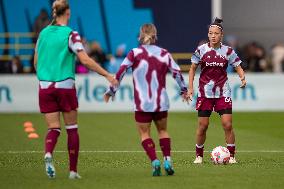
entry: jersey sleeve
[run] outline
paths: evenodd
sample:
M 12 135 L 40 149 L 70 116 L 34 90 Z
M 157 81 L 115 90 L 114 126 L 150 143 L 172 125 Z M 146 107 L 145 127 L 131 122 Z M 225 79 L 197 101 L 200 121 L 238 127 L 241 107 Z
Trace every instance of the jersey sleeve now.
M 193 54 L 191 58 L 191 62 L 195 64 L 199 64 L 199 63 L 201 59 L 200 50 L 198 47 Z
M 133 65 L 134 59 L 134 54 L 133 50 L 131 50 L 121 64 L 119 69 L 115 76 L 118 81 L 119 81 L 119 85 L 117 87 L 113 86 L 111 86 L 109 90 L 110 90 L 110 94 L 115 94 L 115 93 L 119 88 L 120 83 L 128 69 Z
M 176 81 L 178 85 L 179 86 L 182 93 L 187 91 L 187 89 L 186 85 L 184 81 L 184 79 L 181 73 L 180 68 L 176 62 L 174 60 L 170 54 L 168 55 L 169 57 L 169 61 L 168 68 L 170 71 L 172 75 L 172 76 Z
M 236 67 L 241 64 L 242 61 L 240 59 L 234 50 L 232 49 L 230 54 L 229 55 L 228 59 L 228 63 L 234 67 Z
M 69 47 L 72 52 L 76 54 L 81 51 L 85 51 L 82 41 L 81 37 L 78 32 L 74 31 L 72 31 L 69 36 Z

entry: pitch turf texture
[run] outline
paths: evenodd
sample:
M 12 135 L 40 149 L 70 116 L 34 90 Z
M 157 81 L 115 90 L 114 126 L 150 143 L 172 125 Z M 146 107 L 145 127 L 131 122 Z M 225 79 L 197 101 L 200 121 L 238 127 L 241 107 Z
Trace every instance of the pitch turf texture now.
M 172 140 L 173 157 L 176 174 L 172 176 L 166 176 L 152 177 L 150 164 L 140 145 L 132 113 L 80 113 L 79 119 L 81 151 L 79 159 L 79 172 L 83 178 L 79 180 L 68 180 L 68 158 L 66 150 L 66 133 L 64 128 L 60 136 L 54 157 L 57 172 L 56 179 L 51 180 L 45 175 L 43 159 L 43 150 L 46 128 L 42 114 L 0 114 L 0 188 L 24 188 L 28 189 L 33 188 L 57 189 L 84 188 L 106 189 L 110 188 L 127 189 L 154 189 L 211 188 L 265 188 L 284 188 L 284 112 L 259 112 L 257 113 L 234 113 L 233 121 L 236 135 L 237 153 L 238 164 L 230 165 L 213 165 L 210 161 L 209 151 L 205 153 L 204 165 L 196 165 L 192 163 L 194 158 L 195 140 L 194 136 L 197 123 L 196 113 L 170 113 L 168 124 Z M 205 150 L 210 151 L 216 146 L 224 144 L 224 136 L 218 115 L 214 113 L 211 117 L 211 123 L 207 135 Z M 32 121 L 40 139 L 28 139 L 26 134 L 23 130 L 23 121 Z M 159 145 L 154 126 L 152 132 L 158 149 Z M 161 159 L 161 152 L 157 154 Z

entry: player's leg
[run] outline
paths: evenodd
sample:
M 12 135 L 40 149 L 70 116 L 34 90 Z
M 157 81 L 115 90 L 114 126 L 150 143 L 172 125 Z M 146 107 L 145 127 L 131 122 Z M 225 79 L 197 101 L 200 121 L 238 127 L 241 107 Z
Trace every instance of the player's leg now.
M 194 162 L 194 163 L 199 164 L 203 162 L 204 146 L 204 145 L 206 138 L 206 132 L 208 128 L 209 122 L 209 118 L 211 114 L 211 111 L 209 110 L 199 110 L 198 113 L 198 126 L 196 132 L 196 158 Z
M 50 179 L 55 177 L 55 169 L 53 163 L 53 152 L 55 148 L 57 141 L 57 140 L 60 135 L 61 130 L 60 127 L 60 117 L 59 108 L 54 95 L 55 94 L 55 90 L 51 84 L 49 88 L 47 88 L 43 86 L 42 87 L 43 83 L 40 83 L 39 96 L 39 102 L 40 112 L 44 114 L 44 117 L 47 124 L 48 130 L 48 131 L 45 138 L 45 153 L 44 157 L 46 170 L 46 173 Z
M 236 163 L 235 154 L 235 136 L 234 131 L 232 125 L 232 111 L 227 109 L 225 110 L 220 110 L 219 113 L 221 117 L 221 120 L 222 124 L 225 134 L 225 140 L 227 144 L 227 149 L 229 150 L 231 158 L 230 156 L 229 164 L 230 163 Z
M 48 127 L 48 131 L 45 140 L 45 154 L 44 158 L 45 160 L 46 172 L 49 178 L 54 178 L 55 176 L 55 169 L 53 163 L 53 152 L 57 142 L 57 140 L 59 136 L 61 131 L 60 124 L 60 113 L 58 112 L 54 112 L 52 113 L 45 113 L 44 116 Z
M 230 158 L 229 163 L 237 163 L 235 157 L 235 136 L 234 131 L 232 125 L 232 101 L 230 97 L 222 97 L 224 98 L 219 98 L 216 102 L 216 110 L 219 114 L 221 118 L 222 125 L 225 133 L 225 139 L 227 144 L 227 148 L 230 152 Z
M 62 88 L 57 88 L 57 101 L 61 111 L 63 115 L 65 126 L 67 133 L 67 140 L 69 159 L 69 167 L 70 173 L 69 177 L 70 179 L 74 179 L 81 178 L 79 174 L 77 172 L 77 167 L 79 152 L 79 138 L 77 120 L 77 114 L 78 102 L 76 94 L 76 90 L 74 87 L 74 81 L 69 82 L 67 79 L 65 84 L 65 82 L 56 85 L 56 87 L 64 87 Z M 71 86 L 67 85 L 71 83 L 72 84 Z
M 63 112 L 63 115 L 65 126 L 67 133 L 67 140 L 69 159 L 69 167 L 70 173 L 69 178 L 72 179 L 77 179 L 81 178 L 77 171 L 77 167 L 79 152 L 79 138 L 77 120 L 77 110 L 73 110 L 69 112 Z
M 174 170 L 172 165 L 171 152 L 171 140 L 167 130 L 167 112 L 160 112 L 155 114 L 160 115 L 160 116 L 158 117 L 162 119 L 156 119 L 154 120 L 158 133 L 159 139 L 159 143 L 163 154 L 164 160 L 164 168 L 166 172 L 167 175 L 172 175 L 174 174 Z
M 160 166 L 160 162 L 157 157 L 155 148 L 155 144 L 150 134 L 151 120 L 152 122 L 152 116 L 150 112 L 135 112 L 135 115 L 136 125 L 140 136 L 141 144 L 151 162 L 153 170 L 152 171 L 153 176 L 160 176 L 161 174 Z
M 194 161 L 194 163 L 199 164 L 203 162 L 204 145 L 206 138 L 206 132 L 208 128 L 209 123 L 209 119 L 213 109 L 214 103 L 214 99 L 206 98 L 202 97 L 198 97 L 197 100 L 196 106 L 196 110 L 198 110 L 198 126 L 196 132 L 196 158 Z

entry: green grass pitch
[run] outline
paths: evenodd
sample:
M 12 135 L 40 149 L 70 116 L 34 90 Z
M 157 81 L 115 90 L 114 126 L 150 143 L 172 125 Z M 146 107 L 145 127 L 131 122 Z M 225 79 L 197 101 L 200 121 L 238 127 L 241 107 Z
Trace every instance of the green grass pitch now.
M 233 124 L 236 136 L 237 154 L 238 165 L 214 165 L 210 162 L 209 151 L 219 145 L 225 145 L 223 133 L 218 115 L 214 113 L 211 117 L 211 121 L 207 135 L 207 140 L 205 144 L 205 162 L 201 165 L 192 164 L 195 154 L 195 131 L 197 123 L 196 113 L 176 113 L 170 112 L 168 124 L 170 134 L 172 138 L 172 156 L 176 173 L 174 176 L 152 177 L 150 163 L 142 150 L 132 113 L 79 113 L 79 126 L 81 150 L 79 161 L 79 173 L 83 178 L 79 180 L 68 180 L 68 158 L 66 150 L 66 133 L 64 128 L 59 139 L 54 155 L 57 174 L 55 179 L 49 180 L 45 174 L 43 159 L 43 150 L 46 127 L 42 114 L 0 114 L 0 188 L 28 189 L 33 188 L 59 189 L 84 188 L 107 189 L 111 188 L 122 189 L 167 189 L 214 188 L 238 188 L 247 189 L 256 188 L 260 189 L 275 188 L 284 188 L 284 112 L 233 113 Z M 23 127 L 23 122 L 28 120 L 33 122 L 40 139 L 28 139 Z M 156 148 L 160 151 L 155 128 L 152 126 L 152 134 L 156 144 Z M 157 154 L 161 159 L 161 152 Z

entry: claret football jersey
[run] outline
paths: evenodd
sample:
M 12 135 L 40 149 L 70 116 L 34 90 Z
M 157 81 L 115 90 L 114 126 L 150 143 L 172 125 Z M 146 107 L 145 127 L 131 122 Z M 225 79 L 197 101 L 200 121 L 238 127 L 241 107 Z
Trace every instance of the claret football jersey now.
M 122 63 L 119 70 L 116 75 L 116 77 L 120 82 L 128 68 L 132 68 L 133 79 L 134 89 L 134 111 L 152 112 L 167 111 L 169 108 L 169 101 L 168 96 L 166 90 L 166 76 L 169 70 L 171 72 L 173 77 L 176 81 L 182 91 L 186 91 L 187 89 L 182 75 L 179 67 L 173 59 L 168 51 L 159 47 L 155 45 L 143 45 L 136 48 L 132 49 Z
M 241 64 L 241 60 L 232 48 L 225 45 L 221 44 L 220 48 L 216 49 L 210 47 L 209 42 L 199 46 L 194 53 L 191 59 L 192 64 L 197 64 L 201 66 L 201 71 L 199 80 L 198 93 L 198 97 L 215 98 L 227 97 L 231 97 L 231 91 L 230 86 L 228 82 L 227 72 L 226 70 L 229 64 L 235 67 Z

